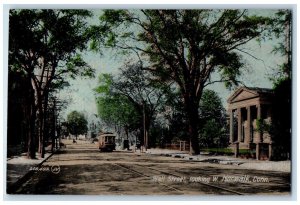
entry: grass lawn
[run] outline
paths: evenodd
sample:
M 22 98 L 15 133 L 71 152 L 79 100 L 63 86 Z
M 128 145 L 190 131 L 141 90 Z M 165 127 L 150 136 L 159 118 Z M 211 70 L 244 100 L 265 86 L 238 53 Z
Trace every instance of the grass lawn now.
M 200 152 L 207 152 L 211 154 L 224 155 L 234 155 L 234 151 L 232 149 L 228 148 L 205 148 L 200 150 L 202 151 Z M 249 155 L 254 154 L 256 153 L 251 150 L 247 149 L 240 149 L 239 151 L 239 155 Z

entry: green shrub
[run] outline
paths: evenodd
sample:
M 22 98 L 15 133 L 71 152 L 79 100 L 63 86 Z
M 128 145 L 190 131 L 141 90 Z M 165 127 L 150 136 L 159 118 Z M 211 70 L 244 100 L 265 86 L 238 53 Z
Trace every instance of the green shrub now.
M 233 150 L 229 148 L 206 148 L 201 150 L 203 152 L 208 152 L 209 154 L 226 155 L 234 155 L 234 150 Z M 247 149 L 239 149 L 239 155 L 249 155 L 249 156 L 253 154 L 255 154 L 255 152 L 251 150 Z

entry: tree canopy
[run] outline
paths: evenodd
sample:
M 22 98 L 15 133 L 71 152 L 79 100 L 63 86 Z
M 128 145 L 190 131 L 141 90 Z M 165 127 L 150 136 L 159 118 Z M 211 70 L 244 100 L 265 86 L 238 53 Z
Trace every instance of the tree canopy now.
M 103 45 L 112 47 L 121 51 L 134 52 L 140 57 L 146 58 L 148 62 L 147 69 L 151 71 L 154 76 L 164 82 L 172 81 L 176 83 L 180 89 L 181 96 L 184 100 L 184 105 L 189 123 L 189 132 L 194 154 L 199 152 L 198 132 L 197 127 L 199 119 L 198 114 L 199 102 L 202 96 L 203 90 L 206 86 L 212 83 L 210 75 L 214 72 L 218 72 L 222 78 L 219 81 L 225 82 L 227 86 L 238 84 L 237 78 L 241 73 L 243 66 L 242 54 L 250 54 L 241 47 L 250 41 L 259 38 L 268 28 L 271 19 L 266 17 L 248 14 L 247 10 L 229 10 L 223 9 L 221 10 L 105 10 L 100 19 L 99 25 L 91 27 L 90 32 L 92 39 L 92 46 L 95 50 L 100 49 Z
M 86 134 L 88 127 L 87 128 L 88 123 L 84 115 L 84 114 L 81 113 L 77 111 L 73 111 L 69 113 L 67 117 L 67 121 L 68 129 L 71 134 L 76 136 L 76 140 L 77 138 L 77 136 L 81 134 Z
M 141 117 L 132 103 L 127 97 L 116 92 L 112 92 L 112 88 L 113 78 L 110 74 L 101 74 L 99 77 L 99 86 L 95 89 L 96 95 L 96 99 L 99 117 L 110 127 L 119 127 L 125 129 L 127 136 L 129 131 L 136 130 L 139 126 Z
M 107 120 L 113 120 L 111 121 L 122 125 L 127 130 L 131 127 L 140 128 L 140 130 L 144 130 L 144 136 L 148 136 L 149 130 L 155 119 L 160 107 L 162 107 L 165 100 L 165 92 L 170 88 L 150 77 L 152 77 L 148 70 L 143 70 L 141 63 L 137 63 L 135 64 L 126 64 L 119 68 L 120 72 L 117 76 L 113 76 L 106 74 L 101 75 L 99 78 L 99 85 L 95 90 L 98 96 L 97 101 L 99 114 Z M 149 138 L 151 141 L 151 136 Z
M 56 72 L 54 76 L 49 74 L 49 78 L 54 78 L 57 80 L 63 80 L 64 74 L 67 74 L 72 77 L 76 77 L 78 75 L 85 76 L 89 76 L 93 75 L 93 69 L 86 64 L 81 57 L 80 52 L 86 49 L 87 36 L 85 32 L 87 28 L 86 22 L 86 18 L 91 16 L 91 12 L 86 10 L 40 10 L 11 10 L 10 13 L 9 58 L 10 62 L 9 64 L 11 69 L 23 70 L 30 74 L 39 70 L 43 71 L 43 67 L 52 68 L 52 72 Z M 35 76 L 33 80 L 38 80 L 39 76 Z
M 270 38 L 273 40 L 280 39 L 280 40 L 273 49 L 273 53 L 278 54 L 279 54 L 284 57 L 284 62 L 276 68 L 275 67 L 276 71 L 272 79 L 274 83 L 274 87 L 275 87 L 283 81 L 287 80 L 291 82 L 292 74 L 292 11 L 290 10 L 285 10 L 283 9 L 276 12 L 272 26 L 272 28 L 270 31 Z
M 225 132 L 228 132 L 226 120 L 226 112 L 222 104 L 221 99 L 215 91 L 211 90 L 204 90 L 202 98 L 200 102 L 199 112 L 200 116 L 199 130 L 199 140 L 202 147 L 226 147 L 229 141 L 228 136 Z
M 34 130 L 35 123 L 35 119 L 38 118 L 38 125 L 39 151 L 44 158 L 45 126 L 46 112 L 48 104 L 49 92 L 53 91 L 67 85 L 67 77 L 75 78 L 77 76 L 82 76 L 93 77 L 94 70 L 82 59 L 81 53 L 87 46 L 88 37 L 86 34 L 87 25 L 86 18 L 91 17 L 91 12 L 86 10 L 80 10 L 62 9 L 58 10 L 48 9 L 22 9 L 18 10 L 14 9 L 10 10 L 9 23 L 9 68 L 11 71 L 24 73 L 28 87 L 33 88 L 34 94 L 28 94 L 29 101 L 28 105 L 33 105 L 30 118 L 32 130 Z M 34 131 L 30 131 L 30 142 L 34 142 Z M 30 157 L 34 158 L 35 150 L 31 148 L 29 152 L 31 152 Z
M 281 54 L 284 58 L 284 62 L 277 68 L 276 67 L 277 71 L 272 79 L 274 86 L 274 94 L 272 104 L 272 121 L 271 126 L 269 131 L 272 136 L 272 140 L 275 146 L 274 153 L 274 159 L 289 159 L 291 154 L 292 130 L 292 10 L 279 10 L 276 14 L 273 27 L 271 31 L 275 36 L 270 35 L 274 39 L 280 39 L 280 42 L 274 47 L 273 52 Z

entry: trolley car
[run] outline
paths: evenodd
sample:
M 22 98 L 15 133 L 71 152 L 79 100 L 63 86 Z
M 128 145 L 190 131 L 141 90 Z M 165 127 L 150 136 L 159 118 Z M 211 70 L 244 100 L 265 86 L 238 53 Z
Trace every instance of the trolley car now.
M 101 134 L 100 134 L 98 139 L 99 149 L 101 151 L 111 151 L 111 153 L 114 149 L 115 151 L 116 143 L 115 145 L 115 140 L 116 136 L 114 134 L 110 133 L 103 133 Z

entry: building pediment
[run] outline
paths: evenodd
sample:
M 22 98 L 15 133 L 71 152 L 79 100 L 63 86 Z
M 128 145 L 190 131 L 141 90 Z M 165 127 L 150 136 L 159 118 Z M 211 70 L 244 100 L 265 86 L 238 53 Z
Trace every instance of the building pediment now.
M 244 87 L 243 87 L 241 88 L 240 88 L 233 93 L 228 99 L 228 103 L 232 103 L 246 100 L 254 98 L 259 97 L 259 93 L 253 90 L 248 89 Z

